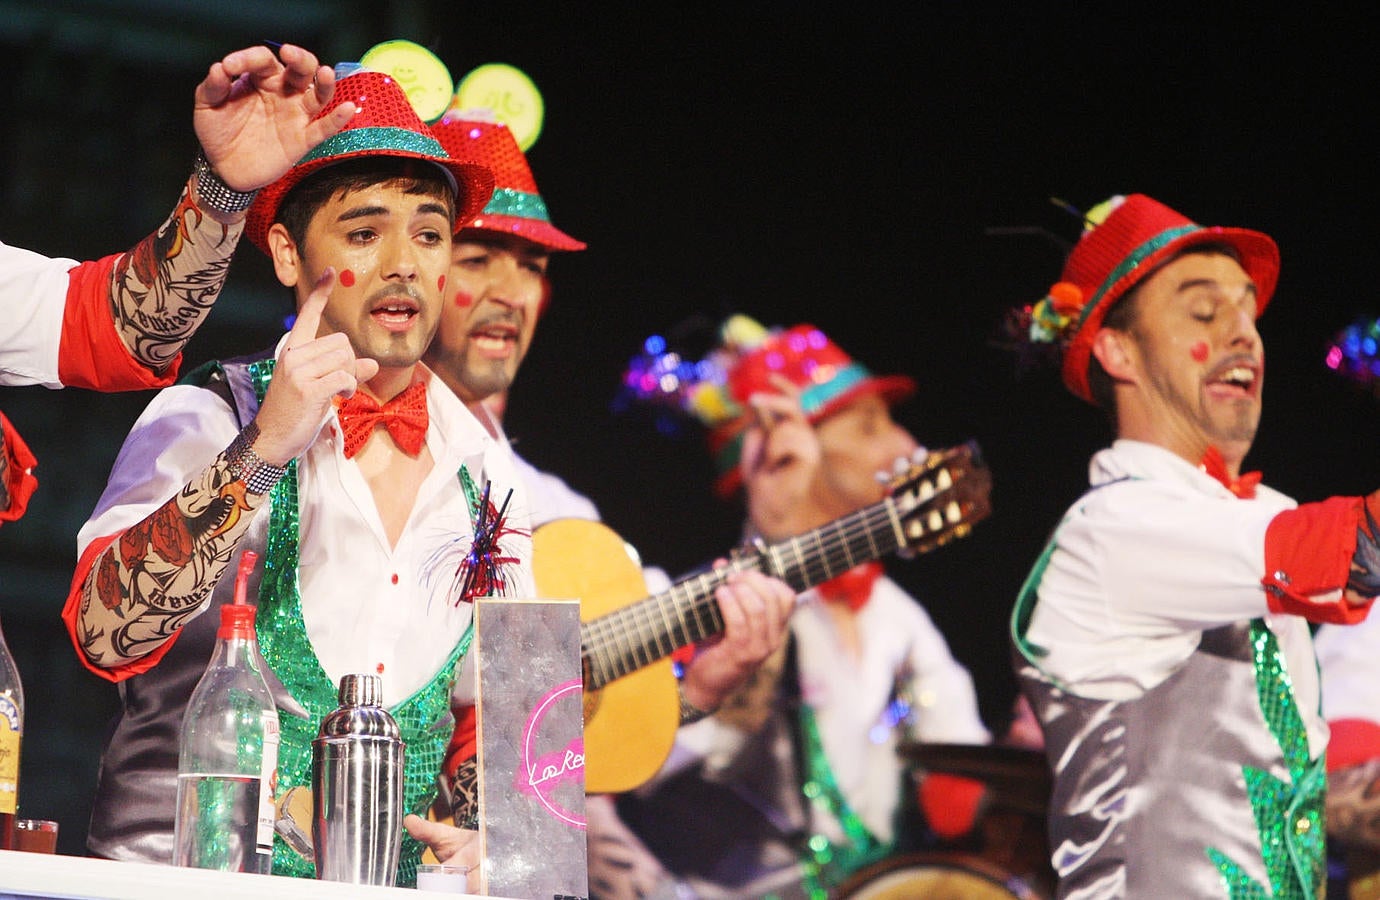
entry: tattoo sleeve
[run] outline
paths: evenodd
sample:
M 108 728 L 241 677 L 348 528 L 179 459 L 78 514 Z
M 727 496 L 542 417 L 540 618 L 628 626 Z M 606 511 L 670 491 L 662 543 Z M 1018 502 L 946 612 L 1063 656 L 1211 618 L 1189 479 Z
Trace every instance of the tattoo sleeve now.
M 108 668 L 140 659 L 167 641 L 200 611 L 227 567 L 234 549 L 268 496 L 249 493 L 244 483 L 234 477 L 224 451 L 202 474 L 187 484 L 179 494 L 123 533 L 94 561 L 82 587 L 80 605 L 80 644 L 93 664 Z
M 7 440 L 4 429 L 0 426 L 0 512 L 4 512 L 10 507 L 9 482 L 9 450 L 7 444 Z
M 1374 758 L 1352 767 L 1340 769 L 1329 773 L 1326 803 L 1327 833 L 1330 838 L 1348 844 L 1380 849 L 1380 758 Z
M 1380 593 L 1380 525 L 1377 521 L 1377 508 L 1380 504 L 1380 491 L 1362 499 L 1362 515 L 1356 531 L 1356 546 L 1352 559 L 1345 594 L 1347 601 L 1353 605 L 1363 607 L 1368 606 Z
M 182 349 L 208 313 L 219 294 L 227 276 L 230 260 L 243 229 L 243 221 L 222 225 L 193 202 L 189 180 L 171 216 L 156 230 L 118 260 L 112 273 L 111 294 L 112 311 L 117 330 L 134 357 L 154 372 L 163 372 Z
M 450 811 L 455 825 L 461 829 L 478 830 L 478 806 L 477 783 L 478 778 L 477 759 L 472 757 L 460 764 L 449 786 Z

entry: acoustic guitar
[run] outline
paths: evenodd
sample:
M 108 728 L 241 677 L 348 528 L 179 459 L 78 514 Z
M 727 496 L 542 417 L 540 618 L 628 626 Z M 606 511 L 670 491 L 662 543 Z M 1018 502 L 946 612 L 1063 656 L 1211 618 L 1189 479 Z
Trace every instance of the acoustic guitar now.
M 975 442 L 930 452 L 891 479 L 885 499 L 801 535 L 770 545 L 760 541 L 733 551 L 725 566 L 684 578 L 660 594 L 648 596 L 637 554 L 611 528 L 590 520 L 560 519 L 540 526 L 533 533 L 534 572 L 540 597 L 580 599 L 585 711 L 585 772 L 587 792 L 600 793 L 631 790 L 653 777 L 669 755 L 679 723 L 679 706 L 671 656 L 677 649 L 721 633 L 725 627 L 713 592 L 735 571 L 757 570 L 779 578 L 799 592 L 837 576 L 857 565 L 896 552 L 903 557 L 928 552 L 965 535 L 990 513 L 990 474 Z

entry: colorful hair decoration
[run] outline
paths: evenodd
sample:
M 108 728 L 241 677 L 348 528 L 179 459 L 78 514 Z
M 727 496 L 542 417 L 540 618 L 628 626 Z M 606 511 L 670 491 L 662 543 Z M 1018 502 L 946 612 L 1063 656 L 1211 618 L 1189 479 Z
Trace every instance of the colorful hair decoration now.
M 1380 318 L 1364 318 L 1357 320 L 1340 331 L 1328 346 L 1325 358 L 1325 366 L 1361 387 L 1380 395 Z
M 1029 308 L 1028 337 L 1030 341 L 1040 343 L 1062 343 L 1070 337 L 1073 329 L 1069 326 L 1076 326 L 1084 301 L 1082 291 L 1078 286 L 1068 282 L 1058 282 L 1050 288 L 1049 294 Z
M 917 385 L 905 375 L 875 375 L 840 348 L 819 329 L 809 323 L 769 330 L 746 315 L 733 315 L 718 330 L 718 344 L 696 362 L 669 348 L 662 336 L 650 337 L 624 374 L 622 392 L 616 406 L 625 410 L 634 405 L 653 409 L 658 430 L 678 435 L 687 420 L 704 425 L 709 449 L 720 475 L 715 487 L 721 496 L 731 496 L 739 485 L 737 469 L 745 429 L 751 424 L 745 406 L 754 395 L 779 391 L 782 378 L 798 389 L 801 408 L 810 423 L 821 421 L 866 393 L 878 395 L 890 405 L 912 394 Z
M 719 343 L 699 360 L 688 359 L 670 346 L 663 335 L 652 335 L 643 342 L 642 351 L 631 359 L 622 377 L 622 386 L 614 408 L 623 413 L 637 406 L 652 411 L 658 430 L 667 434 L 682 435 L 685 424 L 691 421 L 711 430 L 739 418 L 745 410 L 730 394 L 729 377 L 741 356 L 759 346 L 770 332 L 755 320 L 742 314 L 729 317 L 718 330 Z

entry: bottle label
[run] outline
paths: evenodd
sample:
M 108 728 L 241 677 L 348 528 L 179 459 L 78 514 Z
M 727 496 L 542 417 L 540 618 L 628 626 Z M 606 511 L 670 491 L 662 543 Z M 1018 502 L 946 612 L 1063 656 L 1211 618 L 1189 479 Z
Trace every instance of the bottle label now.
M 8 694 L 0 694 L 0 814 L 17 812 L 17 790 L 22 722 L 22 716 L 18 708 Z
M 257 836 L 257 853 L 272 855 L 272 850 L 276 812 L 275 797 L 277 789 L 277 763 L 280 740 L 280 727 L 277 710 L 263 713 L 263 751 L 261 761 L 261 770 Z

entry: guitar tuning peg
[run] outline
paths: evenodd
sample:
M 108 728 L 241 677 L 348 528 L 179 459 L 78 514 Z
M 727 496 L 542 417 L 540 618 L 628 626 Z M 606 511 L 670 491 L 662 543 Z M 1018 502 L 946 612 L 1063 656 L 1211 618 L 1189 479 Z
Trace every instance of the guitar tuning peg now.
M 892 474 L 884 470 L 879 470 L 874 475 L 874 477 L 879 484 L 887 485 L 891 482 L 893 477 Z
M 956 501 L 952 501 L 945 507 L 945 515 L 949 524 L 954 524 L 960 521 L 962 517 L 962 512 L 959 505 Z
M 917 485 L 916 496 L 917 502 L 925 502 L 932 498 L 936 493 L 934 485 L 929 479 L 923 479 Z
M 931 510 L 927 518 L 927 526 L 931 532 L 938 532 L 943 528 L 944 522 L 943 516 L 939 510 Z
M 953 486 L 953 479 L 947 468 L 941 468 L 936 477 L 936 487 L 940 490 L 945 490 Z
M 911 455 L 911 461 L 918 464 L 924 461 L 930 455 L 928 450 L 924 445 L 919 445 Z
M 911 461 L 903 457 L 898 457 L 893 464 L 893 474 L 897 476 L 903 475 L 909 471 L 912 465 Z

